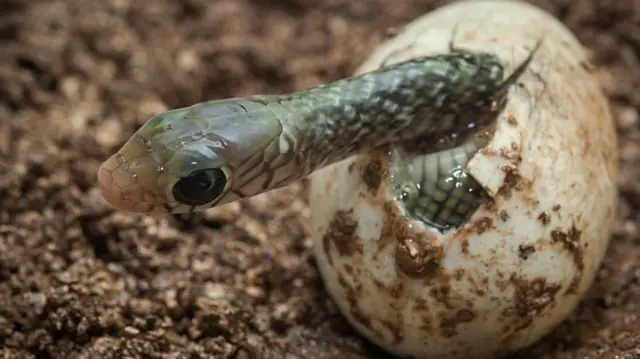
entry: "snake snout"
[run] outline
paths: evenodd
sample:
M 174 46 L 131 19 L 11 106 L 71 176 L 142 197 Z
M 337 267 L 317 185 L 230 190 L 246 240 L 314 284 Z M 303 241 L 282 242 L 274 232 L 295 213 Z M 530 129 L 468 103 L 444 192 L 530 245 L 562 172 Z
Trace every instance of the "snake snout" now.
M 118 178 L 123 176 L 119 168 L 114 169 L 112 163 L 112 159 L 110 159 L 102 164 L 98 170 L 97 175 L 100 190 L 104 199 L 112 206 L 119 210 L 138 213 L 154 211 L 154 203 L 149 201 L 148 191 L 146 191 L 141 186 L 134 184 L 125 185 L 122 181 L 118 181 Z
M 135 211 L 137 206 L 133 202 L 125 200 L 122 195 L 122 192 L 113 179 L 110 172 L 102 166 L 98 170 L 97 176 L 99 187 L 104 199 L 112 206 L 118 209 L 128 211 Z
M 113 182 L 113 180 L 109 172 L 102 166 L 98 170 L 97 176 L 99 187 L 104 199 L 112 206 L 117 208 L 121 208 L 122 204 L 121 196 L 120 192 L 117 187 Z

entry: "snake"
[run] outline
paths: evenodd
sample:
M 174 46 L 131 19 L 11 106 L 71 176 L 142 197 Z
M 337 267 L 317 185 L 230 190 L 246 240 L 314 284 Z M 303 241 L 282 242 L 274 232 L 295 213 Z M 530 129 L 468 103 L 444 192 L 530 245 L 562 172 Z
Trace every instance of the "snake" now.
M 463 169 L 471 155 L 487 142 L 477 135 L 491 128 L 506 105 L 509 89 L 525 71 L 536 48 L 505 78 L 504 66 L 497 56 L 488 52 L 456 51 L 419 57 L 389 65 L 384 64 L 375 70 L 297 91 L 283 94 L 263 94 L 214 100 L 162 112 L 150 118 L 114 153 L 99 166 L 97 177 L 102 194 L 108 203 L 120 210 L 138 213 L 187 213 L 204 210 L 284 187 L 329 165 L 350 157 L 383 148 L 400 148 L 406 170 L 397 172 L 394 181 L 398 183 L 396 197 L 404 204 L 408 214 L 440 229 L 460 226 L 479 205 L 484 189 Z M 409 164 L 421 158 L 418 165 Z

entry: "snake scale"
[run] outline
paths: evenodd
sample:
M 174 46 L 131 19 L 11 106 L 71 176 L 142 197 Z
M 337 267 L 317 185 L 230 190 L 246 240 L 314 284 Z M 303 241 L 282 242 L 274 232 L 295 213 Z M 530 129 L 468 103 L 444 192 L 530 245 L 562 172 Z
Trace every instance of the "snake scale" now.
M 480 52 L 454 51 L 448 54 L 425 56 L 382 67 L 373 71 L 293 93 L 274 95 L 259 95 L 210 101 L 168 111 L 152 117 L 113 155 L 100 166 L 98 178 L 103 195 L 112 206 L 125 211 L 151 213 L 184 213 L 206 209 L 285 186 L 326 166 L 351 156 L 385 146 L 409 148 L 414 144 L 428 159 L 400 178 L 399 200 L 403 202 L 408 214 L 439 228 L 458 226 L 478 207 L 483 188 L 462 170 L 470 155 L 483 145 L 476 135 L 493 125 L 506 103 L 509 89 L 525 71 L 533 56 L 535 48 L 505 80 L 502 62 L 494 55 Z

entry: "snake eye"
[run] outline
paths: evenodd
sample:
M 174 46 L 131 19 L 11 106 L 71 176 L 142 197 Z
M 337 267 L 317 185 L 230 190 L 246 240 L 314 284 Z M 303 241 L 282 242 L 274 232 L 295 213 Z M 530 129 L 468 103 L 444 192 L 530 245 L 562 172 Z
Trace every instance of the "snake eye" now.
M 187 176 L 180 179 L 174 186 L 172 191 L 175 200 L 183 204 L 193 206 L 197 206 L 206 204 L 214 200 L 222 194 L 226 186 L 227 180 L 225 173 L 219 168 L 199 170 L 193 172 Z

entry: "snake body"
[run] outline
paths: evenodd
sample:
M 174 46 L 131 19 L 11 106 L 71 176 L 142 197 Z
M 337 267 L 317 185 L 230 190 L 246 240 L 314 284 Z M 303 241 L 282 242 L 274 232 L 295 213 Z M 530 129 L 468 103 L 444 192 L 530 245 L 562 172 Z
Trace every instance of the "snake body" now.
M 125 211 L 179 213 L 201 210 L 258 194 L 287 185 L 325 166 L 354 155 L 385 146 L 403 149 L 408 162 L 417 151 L 432 159 L 422 166 L 413 166 L 395 179 L 401 199 L 406 203 L 410 214 L 426 222 L 439 226 L 459 225 L 473 210 L 482 188 L 461 170 L 471 154 L 482 145 L 475 136 L 492 125 L 506 102 L 508 89 L 525 70 L 533 55 L 532 53 L 504 80 L 504 68 L 497 56 L 486 53 L 456 52 L 442 55 L 422 57 L 383 67 L 377 70 L 297 92 L 279 95 L 264 95 L 209 101 L 159 114 L 149 120 L 112 156 L 100 166 L 98 177 L 104 197 L 114 206 Z

